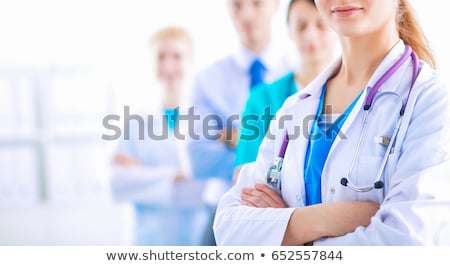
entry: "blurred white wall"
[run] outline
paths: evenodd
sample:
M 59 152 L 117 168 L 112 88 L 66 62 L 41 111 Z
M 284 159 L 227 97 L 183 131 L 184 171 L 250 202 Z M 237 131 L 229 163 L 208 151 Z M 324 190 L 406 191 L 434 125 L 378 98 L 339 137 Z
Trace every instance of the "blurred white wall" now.
M 88 204 L 82 204 L 57 206 L 45 205 L 11 208 L 0 208 L 1 219 L 0 220 L 0 245 L 102 245 L 106 246 L 111 245 L 132 245 L 133 223 L 133 214 L 131 209 L 126 205 L 117 205 L 110 202 L 95 202 Z
M 156 102 L 159 97 L 159 91 L 152 77 L 148 41 L 152 33 L 163 26 L 177 25 L 187 28 L 193 36 L 195 47 L 195 72 L 232 51 L 238 43 L 228 16 L 224 0 L 167 0 L 163 1 L 143 0 L 40 0 L 22 0 L 8 1 L 0 0 L 0 96 L 0 121 L 4 122 L 0 134 L 0 245 L 111 244 L 130 244 L 134 219 L 129 205 L 118 205 L 109 197 L 109 161 L 115 143 L 106 143 L 100 139 L 102 133 L 101 120 L 105 114 L 120 113 L 124 105 L 131 105 L 131 111 L 139 111 Z M 285 2 L 283 6 L 275 18 L 275 36 L 282 49 L 290 46 L 285 31 Z
M 121 101 L 138 106 L 142 104 L 142 94 L 151 101 L 158 98 L 152 96 L 158 93 L 150 79 L 148 40 L 152 33 L 163 26 L 176 25 L 186 27 L 194 37 L 196 70 L 200 69 L 233 50 L 237 43 L 236 37 L 227 13 L 225 0 L 191 0 L 187 1 L 175 0 L 158 1 L 154 0 L 63 0 L 43 0 L 39 1 L 27 0 L 17 0 L 13 1 L 1 0 L 0 5 L 0 61 L 0 65 L 61 65 L 65 66 L 82 65 L 96 65 L 108 70 Z M 285 31 L 285 8 L 287 1 L 283 0 L 283 5 L 275 20 L 275 37 L 281 45 L 289 45 Z
M 446 28 L 450 21 L 447 10 L 445 7 L 445 2 L 436 0 L 425 1 L 421 0 L 409 0 L 415 8 L 417 16 L 425 34 L 429 41 L 431 47 L 435 54 L 438 65 L 438 69 L 441 73 L 443 78 L 446 80 L 447 84 L 450 84 L 450 39 L 446 37 Z

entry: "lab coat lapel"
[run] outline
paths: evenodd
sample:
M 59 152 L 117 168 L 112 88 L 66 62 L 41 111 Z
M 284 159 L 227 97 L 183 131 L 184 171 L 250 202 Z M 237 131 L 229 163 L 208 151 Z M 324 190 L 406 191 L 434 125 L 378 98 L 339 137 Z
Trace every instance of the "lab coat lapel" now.
M 306 150 L 308 143 L 309 128 L 311 127 L 313 120 L 309 118 L 316 113 L 320 97 L 307 96 L 309 97 L 302 100 L 286 109 L 286 115 L 291 115 L 292 117 L 286 125 L 286 129 L 289 134 L 289 144 L 287 148 L 284 164 L 284 172 L 288 177 L 290 181 L 289 186 L 282 189 L 284 199 L 289 206 L 304 206 L 304 163 Z M 286 184 L 285 182 L 281 184 Z
M 293 141 L 293 151 L 295 155 L 293 158 L 297 158 L 296 163 L 299 176 L 298 180 L 303 184 L 304 170 L 304 163 L 307 149 L 309 141 L 309 135 L 314 121 L 314 117 L 316 114 L 320 99 L 320 97 L 309 97 L 301 102 L 301 108 L 297 108 L 298 112 L 294 112 L 294 121 L 299 122 L 300 127 L 296 129 L 299 133 L 294 133 L 293 129 L 287 131 L 292 135 L 296 134 L 295 138 Z
M 301 168 L 301 173 L 303 173 L 305 155 L 307 146 L 309 141 L 309 136 L 313 122 L 314 122 L 322 91 L 323 86 L 329 78 L 333 76 L 339 68 L 341 64 L 341 58 L 338 58 L 329 66 L 313 81 L 303 90 L 296 94 L 297 101 L 293 106 L 292 114 L 294 114 L 294 125 L 300 125 L 300 132 L 297 134 L 296 139 L 293 144 L 299 162 L 298 163 Z M 293 134 L 295 128 L 291 128 L 288 133 Z
M 341 142 L 344 136 L 346 136 L 350 126 L 352 125 L 355 119 L 361 111 L 367 94 L 372 86 L 378 81 L 388 68 L 402 56 L 405 46 L 403 42 L 399 40 L 399 43 L 394 46 L 376 70 L 369 81 L 368 85 L 353 108 L 343 125 L 338 135 L 332 145 L 328 154 L 328 158 L 333 158 L 333 153 L 338 146 Z M 398 85 L 399 81 L 395 81 L 395 87 L 399 86 Z M 380 92 L 385 90 L 384 86 L 381 87 Z M 391 78 L 388 82 L 392 82 Z
M 292 186 L 285 193 L 290 195 L 285 195 L 287 199 L 292 199 L 297 198 L 299 192 L 304 190 L 304 163 L 306 154 L 306 150 L 309 142 L 309 136 L 317 111 L 323 86 L 330 76 L 332 76 L 339 67 L 341 60 L 339 59 L 332 64 L 308 86 L 293 96 L 291 97 L 296 97 L 296 101 L 287 107 L 283 114 L 292 115 L 292 118 L 286 128 L 290 136 L 289 144 L 286 153 L 285 165 L 291 167 L 288 173 L 295 175 L 289 178 L 293 181 Z M 304 193 L 301 193 L 302 195 L 304 202 Z
M 347 117 L 332 145 L 328 154 L 327 158 L 333 156 L 333 153 L 338 145 L 339 145 L 341 141 L 346 139 L 348 135 L 348 131 L 350 127 L 354 122 L 356 118 L 361 111 L 366 97 L 367 90 L 364 90 L 348 116 Z

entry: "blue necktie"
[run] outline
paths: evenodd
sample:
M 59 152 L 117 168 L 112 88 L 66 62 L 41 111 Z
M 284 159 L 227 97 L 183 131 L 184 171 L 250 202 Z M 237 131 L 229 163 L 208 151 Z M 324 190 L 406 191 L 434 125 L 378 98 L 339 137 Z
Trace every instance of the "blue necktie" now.
M 259 59 L 255 59 L 251 65 L 249 70 L 250 78 L 250 88 L 252 88 L 257 85 L 263 82 L 264 82 L 264 76 L 266 72 L 266 69 L 264 65 Z

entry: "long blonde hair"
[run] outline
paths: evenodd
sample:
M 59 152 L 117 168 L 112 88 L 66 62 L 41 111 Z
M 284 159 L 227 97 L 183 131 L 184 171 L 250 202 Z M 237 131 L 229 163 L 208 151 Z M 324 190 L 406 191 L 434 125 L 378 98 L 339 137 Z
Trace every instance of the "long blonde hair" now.
M 407 0 L 399 0 L 399 5 L 397 15 L 397 28 L 399 32 L 400 38 L 416 52 L 419 58 L 429 64 L 432 68 L 436 68 L 436 61 L 432 51 L 431 50 L 428 41 L 421 28 L 418 22 L 413 8 Z

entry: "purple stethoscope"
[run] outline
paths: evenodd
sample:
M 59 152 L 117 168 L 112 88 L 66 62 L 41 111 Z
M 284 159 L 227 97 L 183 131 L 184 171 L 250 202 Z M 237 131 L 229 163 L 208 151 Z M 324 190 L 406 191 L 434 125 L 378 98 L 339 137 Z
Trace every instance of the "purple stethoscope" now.
M 406 45 L 404 53 L 382 76 L 375 84 L 372 89 L 368 88 L 369 92 L 364 105 L 363 124 L 360 136 L 357 145 L 347 176 L 342 178 L 340 183 L 356 192 L 367 192 L 376 189 L 380 189 L 384 187 L 384 183 L 382 180 L 382 175 L 388 160 L 388 156 L 392 153 L 395 147 L 395 142 L 405 111 L 408 100 L 416 80 L 419 73 L 419 62 L 417 54 L 412 49 L 410 46 Z M 413 66 L 413 73 L 411 83 L 406 101 L 402 102 L 402 108 L 400 109 L 399 118 L 395 127 L 391 138 L 383 137 L 383 144 L 387 146 L 381 165 L 378 171 L 373 184 L 365 186 L 357 186 L 351 182 L 350 178 L 355 164 L 360 152 L 360 147 L 366 132 L 366 127 L 368 120 L 369 112 L 373 106 L 375 97 L 381 87 L 399 68 L 410 57 L 412 58 Z M 281 173 L 283 165 L 283 162 L 289 141 L 289 136 L 287 130 L 278 155 L 278 156 L 268 170 L 266 176 L 267 183 L 279 194 L 281 194 Z M 383 92 L 386 93 L 393 94 L 398 96 L 398 94 L 391 92 Z

